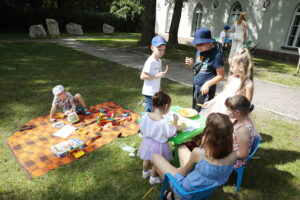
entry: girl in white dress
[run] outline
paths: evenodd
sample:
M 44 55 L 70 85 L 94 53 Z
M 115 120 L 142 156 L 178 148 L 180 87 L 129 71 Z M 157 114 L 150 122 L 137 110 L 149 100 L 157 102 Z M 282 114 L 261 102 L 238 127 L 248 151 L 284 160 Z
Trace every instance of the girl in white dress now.
M 245 44 L 247 40 L 248 34 L 248 26 L 246 18 L 246 12 L 241 12 L 239 17 L 238 17 L 237 21 L 232 27 L 233 36 L 232 37 L 232 44 L 229 56 L 229 59 L 240 49 L 242 48 L 243 44 Z
M 246 96 L 249 101 L 252 102 L 254 88 L 253 81 L 253 67 L 251 61 L 251 57 L 248 49 L 244 48 L 238 51 L 232 58 L 230 61 L 230 70 L 232 74 L 228 79 L 224 87 L 223 91 L 211 100 L 203 104 L 203 108 L 206 108 L 201 110 L 201 115 L 207 116 L 211 113 L 216 112 L 227 114 L 227 110 L 225 104 L 225 100 L 229 97 L 236 95 L 241 95 Z

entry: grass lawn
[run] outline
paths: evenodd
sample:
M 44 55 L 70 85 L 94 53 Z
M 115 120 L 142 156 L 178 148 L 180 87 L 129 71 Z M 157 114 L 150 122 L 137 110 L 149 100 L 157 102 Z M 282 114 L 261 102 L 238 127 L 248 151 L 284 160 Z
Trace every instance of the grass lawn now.
M 300 88 L 300 74 L 296 76 L 292 75 L 296 72 L 297 63 L 288 61 L 268 58 L 254 57 L 253 60 L 255 65 L 254 72 L 254 77 L 264 80 L 278 83 L 291 86 Z M 94 34 L 90 33 L 90 37 L 83 38 L 79 38 L 78 40 L 104 46 L 120 48 L 127 48 L 143 52 L 151 55 L 151 51 L 148 49 L 142 48 L 137 45 L 140 39 L 140 34 L 130 34 L 123 33 L 110 36 L 100 37 L 93 37 Z M 180 62 L 184 62 L 186 56 L 190 57 L 194 57 L 196 49 L 194 46 L 183 45 L 179 45 L 168 45 L 164 58 L 171 60 Z M 225 68 L 228 69 L 227 62 Z M 96 34 L 97 36 L 101 36 L 101 34 Z
M 62 84 L 73 94 L 79 92 L 84 96 L 88 104 L 92 105 L 110 100 L 128 107 L 135 112 L 140 112 L 144 109 L 136 103 L 143 98 L 141 94 L 142 82 L 139 78 L 139 71 L 105 60 L 101 59 L 54 44 L 38 43 L 0 43 L 0 89 L 2 93 L 0 99 L 1 104 L 0 113 L 0 140 L 1 144 L 0 155 L 0 199 L 140 199 L 151 187 L 146 180 L 141 178 L 142 161 L 137 158 L 130 158 L 127 153 L 122 151 L 119 146 L 122 143 L 139 146 L 141 139 L 137 135 L 126 138 L 118 139 L 111 143 L 70 164 L 62 166 L 49 172 L 44 176 L 28 179 L 27 175 L 10 152 L 6 144 L 7 138 L 15 132 L 24 124 L 30 120 L 39 116 L 48 115 L 53 97 L 51 88 L 58 84 Z M 225 186 L 214 193 L 211 199 L 262 199 L 266 200 L 283 199 L 299 200 L 300 192 L 300 150 L 299 123 L 277 117 L 267 112 L 255 110 L 253 115 L 257 128 L 261 134 L 263 139 L 261 146 L 245 171 L 242 189 L 239 193 L 235 193 L 235 176 L 233 175 Z M 171 95 L 174 105 L 191 106 L 191 93 L 192 89 L 169 80 L 162 79 L 162 89 Z M 156 185 L 146 199 L 158 199 L 161 185 Z

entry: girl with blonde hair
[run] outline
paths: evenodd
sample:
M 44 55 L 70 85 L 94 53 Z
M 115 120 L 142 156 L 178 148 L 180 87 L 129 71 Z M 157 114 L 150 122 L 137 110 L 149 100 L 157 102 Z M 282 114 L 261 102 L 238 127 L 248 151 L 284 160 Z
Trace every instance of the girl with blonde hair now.
M 227 82 L 224 87 L 223 91 L 211 100 L 203 104 L 203 108 L 200 114 L 206 116 L 213 112 L 218 112 L 222 113 L 227 114 L 227 110 L 225 104 L 225 100 L 229 97 L 236 95 L 244 95 L 251 103 L 253 96 L 254 87 L 253 80 L 253 65 L 251 61 L 251 56 L 249 50 L 246 48 L 241 48 L 230 60 L 230 71 L 231 75 L 228 78 Z

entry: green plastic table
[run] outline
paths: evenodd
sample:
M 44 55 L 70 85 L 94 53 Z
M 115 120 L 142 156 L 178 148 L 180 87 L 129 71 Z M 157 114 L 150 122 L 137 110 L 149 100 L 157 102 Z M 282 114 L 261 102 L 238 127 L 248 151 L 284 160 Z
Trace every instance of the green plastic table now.
M 202 116 L 201 117 L 198 113 L 195 117 L 189 119 L 199 122 L 201 124 L 200 128 L 196 129 L 192 131 L 182 132 L 178 132 L 176 137 L 173 137 L 169 138 L 169 140 L 174 146 L 174 163 L 175 167 L 179 167 L 180 166 L 179 162 L 178 151 L 178 147 L 182 144 L 189 141 L 194 137 L 204 132 L 204 131 L 206 124 L 206 117 Z M 179 113 L 179 110 L 183 107 L 177 106 L 171 106 L 171 108 L 170 110 L 175 113 Z
M 174 147 L 174 165 L 175 167 L 179 167 L 180 166 L 179 162 L 178 151 L 178 147 L 182 144 L 189 141 L 194 137 L 204 132 L 204 131 L 206 124 L 206 117 L 202 116 L 201 117 L 198 113 L 195 117 L 189 119 L 196 121 L 197 121 L 201 124 L 200 128 L 196 129 L 192 131 L 182 132 L 177 132 L 177 133 L 176 137 L 173 137 L 169 138 L 169 140 L 172 144 Z M 175 113 L 179 113 L 179 110 L 183 107 L 177 106 L 171 106 L 170 110 Z M 139 118 L 138 121 L 139 123 L 141 120 L 141 118 Z

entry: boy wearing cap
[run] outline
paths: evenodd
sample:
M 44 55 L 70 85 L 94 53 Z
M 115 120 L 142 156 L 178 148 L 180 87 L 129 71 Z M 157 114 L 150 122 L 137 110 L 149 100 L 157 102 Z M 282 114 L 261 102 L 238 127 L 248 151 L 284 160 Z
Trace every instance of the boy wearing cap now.
M 54 122 L 56 121 L 54 118 L 56 110 L 57 105 L 58 106 L 63 110 L 64 114 L 66 114 L 71 111 L 75 112 L 76 110 L 76 104 L 80 103 L 83 108 L 84 106 L 85 110 L 83 111 L 87 111 L 86 105 L 84 100 L 82 96 L 80 94 L 76 94 L 73 98 L 72 94 L 67 91 L 66 92 L 64 88 L 62 85 L 58 85 L 53 88 L 53 90 L 54 98 L 52 104 L 52 106 L 50 112 L 50 122 Z
M 197 50 L 195 60 L 195 64 L 192 58 L 186 57 L 185 59 L 185 63 L 193 68 L 194 75 L 193 94 L 193 109 L 196 109 L 199 113 L 201 110 L 201 104 L 211 99 L 215 96 L 216 84 L 221 81 L 224 77 L 224 73 L 223 60 L 222 55 L 212 43 L 216 41 L 211 37 L 211 31 L 206 28 L 201 28 L 196 30 L 192 43 L 196 46 Z
M 162 63 L 160 58 L 164 55 L 166 47 L 166 40 L 161 36 L 156 36 L 152 39 L 151 44 L 151 48 L 152 52 L 153 52 L 151 56 L 149 56 L 144 65 L 144 67 L 140 76 L 140 79 L 145 81 L 144 82 L 142 92 L 145 98 L 145 112 L 153 112 L 152 97 L 155 93 L 159 92 L 160 88 L 161 78 L 165 77 L 166 73 L 167 72 L 162 72 Z

